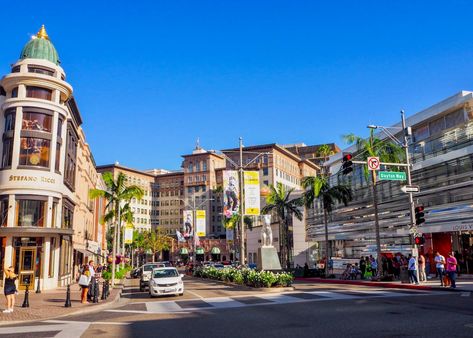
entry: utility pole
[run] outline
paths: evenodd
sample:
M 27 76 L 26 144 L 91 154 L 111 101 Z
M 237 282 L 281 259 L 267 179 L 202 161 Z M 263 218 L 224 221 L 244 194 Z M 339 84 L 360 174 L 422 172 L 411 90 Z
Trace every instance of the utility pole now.
M 239 191 L 241 192 L 239 197 L 240 201 L 240 209 L 239 207 L 240 215 L 240 265 L 245 265 L 245 240 L 244 217 L 244 198 L 243 191 L 244 187 L 243 162 L 243 147 L 242 136 L 239 139 L 239 160 L 240 158 L 239 165 L 240 187 Z

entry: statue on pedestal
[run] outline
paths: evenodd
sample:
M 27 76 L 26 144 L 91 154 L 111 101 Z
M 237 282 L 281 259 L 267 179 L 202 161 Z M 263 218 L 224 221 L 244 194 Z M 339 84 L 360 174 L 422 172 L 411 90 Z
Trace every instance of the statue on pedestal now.
M 273 240 L 271 224 L 271 215 L 263 215 L 263 224 L 261 232 L 261 238 L 262 246 L 265 247 L 272 247 L 272 240 Z

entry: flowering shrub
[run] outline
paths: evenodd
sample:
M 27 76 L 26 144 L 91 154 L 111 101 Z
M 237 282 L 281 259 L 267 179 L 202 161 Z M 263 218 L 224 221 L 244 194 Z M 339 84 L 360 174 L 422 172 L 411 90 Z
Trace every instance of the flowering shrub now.
M 275 273 L 268 271 L 258 271 L 246 268 L 239 269 L 230 267 L 228 267 L 221 269 L 217 269 L 211 266 L 199 267 L 194 270 L 194 276 L 197 277 L 217 280 L 255 287 L 287 287 L 292 285 L 293 277 L 291 273 Z

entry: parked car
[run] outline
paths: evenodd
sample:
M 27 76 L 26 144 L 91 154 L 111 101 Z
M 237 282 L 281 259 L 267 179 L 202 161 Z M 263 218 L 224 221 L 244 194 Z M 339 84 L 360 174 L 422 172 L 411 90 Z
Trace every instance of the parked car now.
M 217 269 L 222 269 L 226 267 L 222 264 L 220 263 L 216 263 L 212 265 L 214 266 L 213 267 Z
M 172 267 L 163 267 L 159 268 L 154 268 L 152 272 L 152 277 L 149 282 L 149 293 L 150 297 L 167 295 L 172 294 L 182 296 L 184 292 L 184 284 L 182 280 L 184 276 L 183 274 L 179 274 L 176 268 Z
M 140 267 L 140 290 L 141 292 L 145 291 L 145 288 L 149 286 L 149 281 L 151 278 L 152 273 L 153 269 L 162 267 L 166 266 L 162 263 L 147 263 Z
M 133 269 L 131 273 L 130 274 L 131 278 L 139 278 L 140 276 L 140 269 L 139 267 L 137 268 Z

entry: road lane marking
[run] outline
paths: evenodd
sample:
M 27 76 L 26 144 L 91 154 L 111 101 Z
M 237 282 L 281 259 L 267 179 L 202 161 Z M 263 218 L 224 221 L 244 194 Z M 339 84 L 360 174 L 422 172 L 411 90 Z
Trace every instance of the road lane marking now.
M 202 300 L 205 298 L 196 293 L 192 291 L 186 290 L 185 289 L 185 293 L 190 293 L 190 294 L 195 296 Z

